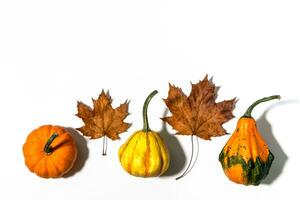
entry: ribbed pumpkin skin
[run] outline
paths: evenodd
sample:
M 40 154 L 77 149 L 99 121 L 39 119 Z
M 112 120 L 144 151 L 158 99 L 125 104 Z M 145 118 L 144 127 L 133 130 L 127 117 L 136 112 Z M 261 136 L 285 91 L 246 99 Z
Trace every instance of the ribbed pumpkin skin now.
M 222 150 L 219 156 L 219 161 L 221 162 L 224 172 L 229 179 L 234 182 L 239 184 L 250 185 L 257 185 L 268 175 L 272 162 L 274 158 L 263 138 L 257 129 L 255 120 L 252 118 L 243 117 L 239 119 L 239 120 L 235 131 L 230 138 Z
M 120 162 L 123 168 L 130 174 L 134 176 L 143 177 L 153 177 L 162 175 L 169 167 L 169 154 L 167 149 L 163 141 L 158 133 L 151 131 L 147 132 L 141 131 L 136 131 L 126 142 L 126 143 L 121 146 L 118 153 Z
M 46 178 L 57 178 L 62 176 L 69 171 L 72 167 L 76 159 L 77 155 L 77 149 L 76 144 L 72 137 L 64 128 L 57 126 L 48 125 L 44 125 L 34 130 L 29 134 L 23 147 L 23 154 L 25 159 L 25 163 L 29 170 L 34 173 L 41 177 Z M 57 133 L 58 135 L 51 144 L 52 152 L 48 154 L 44 152 L 44 148 L 46 143 L 53 133 Z

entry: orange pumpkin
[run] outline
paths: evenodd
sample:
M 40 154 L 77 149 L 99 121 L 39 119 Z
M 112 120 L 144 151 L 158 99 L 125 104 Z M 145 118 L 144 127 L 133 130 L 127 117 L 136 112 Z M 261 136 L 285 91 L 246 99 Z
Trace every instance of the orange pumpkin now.
M 25 163 L 29 170 L 34 173 L 41 177 L 46 178 L 57 178 L 62 176 L 70 170 L 74 164 L 77 157 L 77 149 L 75 141 L 72 137 L 63 127 L 57 126 L 48 125 L 44 125 L 34 130 L 29 134 L 23 147 L 23 154 L 25 159 Z

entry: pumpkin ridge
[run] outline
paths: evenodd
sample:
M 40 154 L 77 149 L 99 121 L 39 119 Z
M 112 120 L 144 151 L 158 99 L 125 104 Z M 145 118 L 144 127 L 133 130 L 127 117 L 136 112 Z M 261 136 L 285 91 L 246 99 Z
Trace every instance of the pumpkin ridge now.
M 255 137 L 253 132 L 251 132 L 248 137 L 248 145 L 250 150 L 249 153 L 249 157 L 255 160 L 257 156 L 256 154 L 258 154 L 254 151 L 257 151 L 257 144 L 255 140 Z M 249 160 L 251 160 L 250 158 Z
M 161 165 L 160 163 L 159 175 L 160 173 L 160 176 L 162 172 L 163 174 L 162 170 L 164 165 L 165 164 L 163 159 L 162 158 L 162 151 L 161 147 L 162 148 L 159 142 L 156 134 L 153 134 L 158 147 L 160 147 L 158 148 L 159 150 L 159 156 Z
M 44 155 L 37 163 L 33 170 L 33 172 L 37 174 L 42 177 L 46 177 L 45 176 L 40 174 L 40 169 L 39 171 L 40 166 L 44 164 L 45 162 L 46 157 Z
M 146 178 L 149 174 L 150 160 L 150 146 L 149 135 L 147 134 L 151 134 L 151 132 L 147 132 L 149 133 L 146 133 L 146 150 L 144 158 L 145 172 L 145 173 Z
M 268 145 L 266 144 L 264 139 L 260 132 L 257 129 L 256 136 L 257 140 L 259 143 L 259 148 L 260 148 L 262 152 L 261 155 L 259 155 L 261 158 L 263 162 L 267 162 L 268 160 L 268 159 L 270 152 Z
M 252 137 L 253 139 L 252 135 L 254 135 L 254 130 L 253 132 L 252 124 L 247 121 L 249 120 L 247 119 L 253 120 L 253 118 L 240 118 L 243 120 L 247 120 L 244 125 L 243 123 L 242 125 L 243 128 L 241 132 L 242 134 L 243 132 L 246 136 L 247 140 L 247 145 L 249 149 L 248 151 L 249 155 L 249 160 L 247 161 L 250 161 L 253 156 L 253 144 Z
M 40 142 L 45 144 L 45 140 L 46 142 L 48 138 L 46 140 L 45 137 L 43 135 L 43 131 L 46 131 L 41 129 L 47 129 L 47 126 L 46 128 L 47 125 L 43 125 L 45 126 L 41 126 L 40 128 L 34 130 L 33 133 L 34 134 L 38 137 L 36 138 L 39 138 Z
M 269 153 L 268 158 L 266 162 L 260 161 L 262 160 L 258 157 L 257 157 L 255 162 L 252 161 L 254 165 L 254 169 L 253 167 L 249 174 L 248 179 L 249 184 L 258 185 L 268 174 L 274 158 L 273 154 L 269 151 Z
M 49 178 L 50 172 L 49 174 L 48 163 L 48 158 L 50 157 L 46 156 L 45 158 L 45 162 L 44 165 L 46 166 L 44 166 L 46 170 L 45 169 L 46 175 L 46 177 Z
M 25 158 L 25 161 L 29 163 L 33 162 L 30 160 L 32 160 L 32 156 L 36 156 L 40 157 L 37 159 L 36 158 L 36 162 L 35 164 L 40 160 L 43 155 L 40 151 L 38 154 L 39 155 L 35 155 L 37 154 L 37 150 L 35 149 L 40 149 L 39 145 L 36 144 L 36 143 L 41 141 L 38 138 L 37 142 L 33 142 L 32 143 L 31 138 L 36 138 L 38 137 L 34 137 L 31 133 L 27 138 L 25 144 L 23 146 L 23 154 Z M 32 148 L 33 147 L 35 148 Z
M 37 129 L 34 130 L 28 135 L 26 139 L 26 143 L 30 141 L 32 143 L 40 143 L 44 142 L 40 137 Z M 29 146 L 31 145 L 26 145 Z
M 131 174 L 132 167 L 133 157 L 134 159 L 135 150 L 139 141 L 139 134 L 141 133 L 138 133 L 138 137 L 133 147 L 132 154 L 129 161 L 128 160 L 128 164 L 127 168 L 129 173 Z
M 35 167 L 38 165 L 39 161 L 43 159 L 44 156 L 43 155 L 39 155 L 39 158 L 37 158 L 35 163 L 31 165 L 32 164 L 30 164 L 29 168 L 30 166 L 30 171 L 35 171 Z M 30 159 L 30 162 L 29 162 L 27 158 L 27 162 L 29 163 L 31 163 L 32 162 L 32 159 Z
M 253 155 L 253 160 L 257 160 L 256 159 L 258 156 L 262 162 L 266 162 L 268 158 L 268 152 L 265 156 L 266 151 L 268 151 L 268 147 L 265 143 L 264 140 L 258 130 L 256 126 L 256 124 L 254 121 L 254 126 L 252 128 L 253 135 L 252 136 L 250 139 L 253 141 L 252 144 L 254 143 L 256 145 L 252 147 L 252 150 L 255 150 L 255 155 Z
M 52 157 L 52 161 L 55 165 L 55 166 L 59 173 L 60 173 L 65 170 L 64 169 L 64 168 L 61 167 L 65 167 L 61 165 L 61 162 L 65 163 L 66 161 L 66 159 L 65 158 L 61 158 L 60 156 L 59 161 L 57 158 L 59 157 L 55 155 L 56 156 L 50 156 Z
M 60 170 L 57 168 L 57 164 L 56 161 L 54 161 L 52 156 L 49 156 L 49 160 L 51 160 L 52 164 L 55 169 L 57 173 L 58 175 Z
M 29 170 L 35 173 L 37 173 L 38 169 L 38 166 L 41 164 L 39 163 L 45 159 L 45 157 L 43 156 L 41 156 L 41 159 L 38 159 L 34 166 L 35 167 L 33 167 Z
M 136 135 L 134 133 L 133 136 L 132 134 L 128 140 L 127 140 L 125 144 L 122 145 L 120 149 L 121 150 L 123 151 L 121 153 L 120 151 L 119 158 L 120 159 L 121 159 L 123 155 L 123 154 L 128 146 L 129 144 L 133 139 Z M 122 146 L 124 145 L 124 147 Z

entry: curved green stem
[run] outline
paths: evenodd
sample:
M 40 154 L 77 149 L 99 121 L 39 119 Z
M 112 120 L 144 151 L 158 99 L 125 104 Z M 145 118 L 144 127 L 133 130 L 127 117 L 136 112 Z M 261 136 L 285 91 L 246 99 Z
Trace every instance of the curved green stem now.
M 151 131 L 150 126 L 149 128 L 148 118 L 147 114 L 148 106 L 151 100 L 158 92 L 159 91 L 155 90 L 154 91 L 150 93 L 148 97 L 146 99 L 143 106 L 143 130 L 144 132 L 148 132 Z
M 54 139 L 58 137 L 58 134 L 57 133 L 53 133 L 49 139 L 48 140 L 44 147 L 44 151 L 46 154 L 50 154 L 53 150 L 54 149 L 50 147 L 50 146 L 54 140 Z
M 265 97 L 260 99 L 256 101 L 251 105 L 248 108 L 245 113 L 242 117 L 250 118 L 252 117 L 251 115 L 252 111 L 254 108 L 254 107 L 263 102 L 269 101 L 275 99 L 281 100 L 279 99 L 281 98 L 280 95 L 272 95 L 274 96 Z

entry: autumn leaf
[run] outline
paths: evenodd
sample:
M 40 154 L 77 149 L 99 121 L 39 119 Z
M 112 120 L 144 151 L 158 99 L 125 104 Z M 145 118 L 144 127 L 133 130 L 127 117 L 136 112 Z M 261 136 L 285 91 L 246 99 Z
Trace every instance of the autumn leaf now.
M 164 100 L 172 115 L 161 119 L 173 127 L 178 132 L 175 134 L 184 135 L 191 135 L 191 143 L 192 151 L 190 160 L 184 172 L 178 177 L 175 179 L 177 180 L 187 175 L 193 167 L 199 155 L 194 155 L 194 140 L 193 135 L 209 141 L 211 137 L 221 136 L 226 134 L 226 132 L 222 125 L 234 117 L 232 113 L 235 105 L 235 98 L 216 103 L 217 94 L 217 90 L 214 84 L 207 79 L 207 74 L 204 79 L 196 84 L 192 84 L 192 89 L 190 95 L 186 96 L 181 89 L 170 84 L 169 85 L 169 90 L 168 97 Z M 198 153 L 198 141 L 196 147 Z
M 83 120 L 84 126 L 77 129 L 85 135 L 91 138 L 91 139 L 95 139 L 99 138 L 104 137 L 103 142 L 104 147 L 106 142 L 105 143 L 106 136 L 112 140 L 120 139 L 119 134 L 124 132 L 132 125 L 123 121 L 129 114 L 128 111 L 129 102 L 126 101 L 117 108 L 113 108 L 111 104 L 113 103 L 108 91 L 106 94 L 103 90 L 99 96 L 98 99 L 93 99 L 93 109 L 87 105 L 79 101 L 77 104 L 78 113 L 75 115 Z M 107 154 L 106 153 L 106 149 L 103 150 L 103 155 Z
M 166 122 L 174 128 L 177 132 L 177 134 L 184 135 L 195 135 L 203 139 L 208 140 L 212 137 L 221 136 L 227 133 L 226 132 L 222 125 L 234 117 L 232 113 L 235 103 L 235 98 L 230 100 L 226 100 L 218 103 L 215 102 L 216 97 L 216 88 L 214 84 L 209 81 L 206 74 L 206 76 L 203 80 L 196 84 L 192 84 L 192 89 L 190 95 L 187 97 L 180 88 L 170 85 L 169 86 L 169 91 L 167 99 L 164 100 L 172 115 L 172 116 L 161 118 Z

